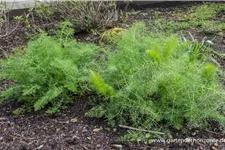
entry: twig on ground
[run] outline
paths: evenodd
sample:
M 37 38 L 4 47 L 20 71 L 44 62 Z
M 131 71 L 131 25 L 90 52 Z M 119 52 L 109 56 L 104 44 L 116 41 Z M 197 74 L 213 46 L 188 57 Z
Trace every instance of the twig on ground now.
M 210 131 L 206 129 L 205 130 L 205 131 L 211 133 L 219 135 L 223 135 L 224 137 L 224 134 L 211 131 Z
M 119 127 L 124 128 L 125 128 L 138 131 L 147 132 L 151 133 L 164 135 L 166 133 L 161 132 L 148 130 L 136 128 L 123 125 L 119 125 Z

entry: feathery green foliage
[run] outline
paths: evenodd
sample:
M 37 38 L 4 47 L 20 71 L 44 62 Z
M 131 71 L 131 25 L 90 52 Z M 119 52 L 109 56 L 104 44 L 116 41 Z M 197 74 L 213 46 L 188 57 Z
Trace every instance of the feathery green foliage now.
M 219 81 L 219 69 L 205 54 L 200 57 L 201 50 L 199 50 L 200 46 L 195 46 L 196 57 L 189 51 L 193 51 L 193 45 L 191 41 L 183 41 L 176 35 L 167 35 L 152 33 L 148 32 L 144 24 L 138 23 L 125 33 L 120 41 L 118 41 L 116 48 L 109 52 L 106 61 L 103 61 L 102 68 L 96 67 L 95 72 L 98 72 L 98 76 L 102 76 L 100 80 L 106 82 L 107 86 L 93 83 L 94 87 L 99 93 L 108 98 L 108 101 L 100 103 L 95 107 L 102 109 L 94 109 L 90 111 L 90 116 L 96 116 L 95 110 L 100 114 L 100 117 L 105 116 L 112 125 L 116 123 L 149 129 L 153 127 L 158 128 L 161 126 L 172 127 L 178 129 L 183 129 L 187 124 L 188 128 L 193 128 L 197 127 L 202 128 L 207 127 L 209 120 L 214 120 L 224 127 L 225 123 L 225 118 L 223 114 L 225 101 L 224 89 Z M 108 95 L 101 91 L 108 91 L 108 85 L 115 90 L 113 95 Z
M 94 87 L 96 88 L 98 92 L 104 96 L 110 96 L 114 95 L 114 90 L 111 86 L 107 85 L 104 81 L 105 80 L 101 78 L 98 73 L 96 73 L 92 71 L 90 72 L 91 74 L 91 78 L 92 78 L 91 82 L 92 82 Z
M 2 100 L 8 98 L 12 98 L 16 96 L 16 100 L 23 102 L 26 107 L 33 107 L 36 111 L 49 106 L 47 112 L 52 113 L 59 111 L 62 106 L 72 101 L 71 96 L 72 93 L 80 94 L 84 92 L 89 79 L 87 65 L 91 62 L 93 57 L 97 54 L 97 45 L 79 43 L 70 38 L 73 33 L 71 27 L 70 29 L 71 24 L 67 22 L 61 23 L 60 31 L 57 31 L 57 37 L 52 37 L 48 36 L 43 32 L 36 38 L 29 42 L 27 47 L 24 49 L 18 49 L 15 54 L 11 55 L 6 59 L 1 60 L 1 67 L 0 78 L 18 82 L 10 88 L 3 92 L 1 96 Z

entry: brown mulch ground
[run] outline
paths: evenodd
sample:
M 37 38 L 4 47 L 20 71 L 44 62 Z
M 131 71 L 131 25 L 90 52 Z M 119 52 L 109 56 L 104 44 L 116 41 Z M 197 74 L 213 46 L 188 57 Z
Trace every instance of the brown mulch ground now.
M 12 114 L 12 112 L 19 104 L 12 101 L 7 101 L 0 105 L 0 150 L 62 150 L 108 150 L 113 149 L 118 150 L 165 149 L 210 149 L 214 150 L 219 149 L 225 149 L 225 142 L 211 142 L 180 143 L 174 142 L 165 144 L 163 143 L 152 143 L 150 146 L 142 143 L 123 143 L 118 141 L 119 137 L 124 134 L 126 130 L 118 127 L 110 128 L 103 119 L 98 119 L 88 118 L 84 116 L 85 112 L 89 110 L 88 102 L 92 97 L 81 97 L 76 99 L 75 102 L 69 106 L 62 113 L 54 115 L 50 115 L 43 112 L 32 113 L 18 116 Z M 185 11 L 190 6 L 202 4 L 193 2 L 192 3 L 174 2 L 172 3 L 165 3 L 142 7 L 133 7 L 131 11 L 139 11 L 139 13 L 129 16 L 127 24 L 131 24 L 136 20 L 141 20 L 148 23 L 151 19 L 152 13 L 155 10 L 163 12 L 173 11 L 175 9 L 182 9 Z M 10 52 L 12 48 L 26 44 L 27 39 L 25 38 L 26 32 L 22 24 L 18 28 L 19 30 L 4 38 L 0 38 L 0 51 Z M 187 138 L 202 139 L 225 139 L 225 135 L 219 132 L 218 127 L 212 122 L 212 131 L 193 130 L 182 134 L 174 130 L 174 138 L 178 138 L 183 139 Z M 221 35 L 214 38 L 215 49 L 220 51 L 225 52 L 225 45 L 223 42 L 223 36 Z M 215 35 L 206 35 L 197 31 L 191 31 L 195 37 L 201 38 L 206 36 L 210 39 Z M 8 82 L 2 81 L 0 83 L 0 92 L 3 87 L 7 87 Z M 224 60 L 220 60 L 220 64 L 224 64 Z M 12 28 L 16 26 L 12 24 Z

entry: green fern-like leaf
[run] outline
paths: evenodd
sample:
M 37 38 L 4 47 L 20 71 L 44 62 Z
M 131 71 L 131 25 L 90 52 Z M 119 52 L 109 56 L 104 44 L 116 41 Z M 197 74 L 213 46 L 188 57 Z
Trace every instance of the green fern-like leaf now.
M 18 96 L 19 92 L 19 90 L 21 87 L 17 85 L 13 85 L 15 86 L 12 86 L 7 89 L 1 93 L 0 103 L 1 103 L 6 99 L 12 98 Z
M 52 100 L 57 97 L 62 93 L 62 88 L 59 88 L 55 87 L 49 90 L 49 91 L 45 93 L 45 95 L 38 100 L 34 105 L 35 112 L 36 111 L 37 111 L 41 109 L 42 108 Z
M 23 94 L 21 95 L 25 96 L 33 94 L 42 87 L 38 86 L 40 85 L 34 85 L 30 86 L 25 86 L 22 92 Z
M 213 80 L 216 79 L 216 75 L 217 69 L 213 64 L 210 63 L 206 64 L 206 65 L 203 71 L 202 76 L 204 79 L 208 81 L 208 82 Z
M 159 63 L 163 62 L 162 61 L 160 55 L 159 50 L 147 50 L 147 52 L 153 60 Z
M 85 112 L 85 116 L 92 117 L 100 118 L 105 116 L 103 115 L 107 114 L 106 113 L 105 107 L 104 109 L 103 106 L 99 105 L 101 106 L 96 106 L 94 107 L 86 113 Z
M 92 81 L 93 86 L 98 92 L 104 96 L 108 97 L 109 96 L 113 96 L 115 93 L 114 88 L 105 83 L 104 79 L 97 73 L 92 71 L 90 71 L 91 79 L 91 83 Z

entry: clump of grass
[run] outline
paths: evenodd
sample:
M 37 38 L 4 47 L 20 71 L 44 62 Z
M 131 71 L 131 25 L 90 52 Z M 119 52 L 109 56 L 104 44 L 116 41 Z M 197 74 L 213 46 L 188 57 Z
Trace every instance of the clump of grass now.
M 1 94 L 1 101 L 8 99 L 14 99 L 24 104 L 22 108 L 17 109 L 15 113 L 22 113 L 29 110 L 33 110 L 37 111 L 46 107 L 48 113 L 54 113 L 59 111 L 66 104 L 73 101 L 72 100 L 71 94 L 81 94 L 85 91 L 88 80 L 87 64 L 90 63 L 97 52 L 97 45 L 79 43 L 72 39 L 73 30 L 70 28 L 71 24 L 67 22 L 63 22 L 61 25 L 61 30 L 56 32 L 58 36 L 54 37 L 47 36 L 43 31 L 37 38 L 30 41 L 25 49 L 16 49 L 13 55 L 7 56 L 7 58 L 0 61 L 1 68 L 0 77 L 1 79 L 12 80 L 16 82 L 16 84 L 12 86 Z
M 97 80 L 92 81 L 94 89 L 101 95 L 106 97 L 108 101 L 103 101 L 91 110 L 87 115 L 107 118 L 108 122 L 112 125 L 118 124 L 129 125 L 133 127 L 141 127 L 147 129 L 155 128 L 156 130 L 161 129 L 162 125 L 166 130 L 170 127 L 177 129 L 190 128 L 207 128 L 210 120 L 214 120 L 223 127 L 225 122 L 224 111 L 225 100 L 223 87 L 219 80 L 220 68 L 210 60 L 207 55 L 201 55 L 201 57 L 193 57 L 193 46 L 191 41 L 183 41 L 176 35 L 167 35 L 147 32 L 145 25 L 141 23 L 137 23 L 127 32 L 123 35 L 121 40 L 117 44 L 108 54 L 107 59 L 98 67 L 94 70 L 101 77 L 99 81 L 101 83 L 104 79 L 104 86 L 97 87 Z M 104 87 L 106 91 L 113 88 L 113 94 L 105 94 L 102 92 Z M 194 50 L 196 52 L 201 52 L 197 46 Z

